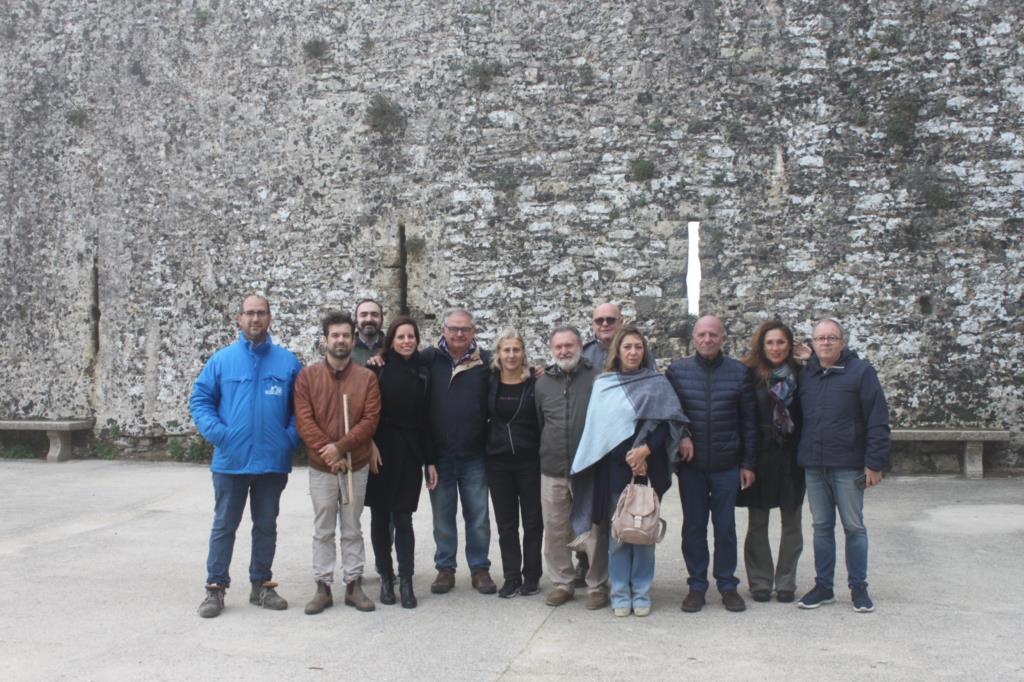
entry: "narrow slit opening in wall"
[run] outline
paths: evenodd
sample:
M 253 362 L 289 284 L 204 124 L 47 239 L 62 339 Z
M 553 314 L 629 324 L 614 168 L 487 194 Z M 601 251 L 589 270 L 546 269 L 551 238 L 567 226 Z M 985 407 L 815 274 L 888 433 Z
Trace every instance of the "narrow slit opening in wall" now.
M 698 316 L 700 309 L 699 305 L 700 293 L 701 273 L 699 253 L 699 233 L 700 223 L 692 220 L 688 225 L 688 254 L 686 276 L 686 296 L 688 303 L 688 314 Z
M 404 223 L 398 223 L 398 230 L 399 254 L 399 270 L 398 274 L 399 278 L 399 308 L 400 314 L 407 315 L 409 311 L 408 306 L 408 281 L 407 260 L 406 231 Z
M 94 256 L 92 272 L 90 316 L 90 321 L 93 351 L 94 357 L 98 356 L 100 349 L 100 328 L 99 328 L 101 312 L 99 303 L 99 256 L 97 252 Z

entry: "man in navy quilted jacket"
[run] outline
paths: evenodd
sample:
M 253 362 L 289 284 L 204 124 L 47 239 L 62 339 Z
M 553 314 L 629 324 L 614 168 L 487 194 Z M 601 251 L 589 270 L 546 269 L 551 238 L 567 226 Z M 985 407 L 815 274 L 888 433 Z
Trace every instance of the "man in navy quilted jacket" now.
M 215 447 L 211 467 L 215 502 L 207 562 L 206 597 L 199 608 L 199 615 L 205 618 L 217 617 L 224 607 L 225 590 L 230 586 L 229 570 L 236 532 L 248 499 L 253 526 L 249 575 L 251 583 L 250 603 L 275 611 L 287 608 L 287 601 L 276 593 L 271 570 L 276 548 L 276 524 L 280 498 L 291 470 L 292 452 L 300 443 L 293 406 L 293 386 L 302 365 L 292 352 L 274 343 L 268 331 L 272 320 L 267 298 L 253 294 L 244 298 L 236 320 L 240 330 L 238 341 L 216 352 L 205 365 L 195 383 L 189 407 L 199 433 Z
M 673 362 L 666 374 L 677 394 L 685 414 L 689 416 L 691 437 L 682 439 L 679 448 L 680 460 L 677 471 L 683 508 L 682 551 L 689 575 L 688 580 L 689 591 L 682 604 L 682 611 L 693 613 L 703 609 L 709 584 L 707 575 L 710 561 L 707 534 L 709 515 L 714 525 L 714 550 L 713 573 L 725 609 L 737 612 L 746 610 L 745 602 L 737 591 L 737 542 L 735 526 L 735 504 L 738 491 L 754 483 L 756 430 L 754 392 L 747 368 L 740 362 L 723 354 L 726 331 L 720 319 L 714 316 L 699 318 L 692 331 L 697 354 Z
M 867 590 L 868 539 L 863 517 L 864 490 L 881 482 L 890 457 L 890 427 L 887 403 L 874 368 L 845 346 L 845 335 L 840 323 L 827 318 L 816 325 L 812 337 L 814 355 L 801 372 L 798 389 L 803 413 L 803 422 L 797 462 L 804 468 L 814 531 L 815 585 L 798 603 L 801 608 L 812 609 L 835 601 L 833 583 L 836 556 L 835 523 L 837 510 L 845 533 L 845 555 L 848 581 L 854 612 L 869 612 L 875 609 Z

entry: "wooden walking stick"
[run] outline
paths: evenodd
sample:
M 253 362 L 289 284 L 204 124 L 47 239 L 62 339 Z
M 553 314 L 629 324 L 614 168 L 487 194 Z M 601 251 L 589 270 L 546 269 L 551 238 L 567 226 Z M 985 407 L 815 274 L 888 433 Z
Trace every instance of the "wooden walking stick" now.
M 347 479 L 347 488 L 348 496 L 344 504 L 348 504 L 351 502 L 353 495 L 352 468 L 352 456 L 350 450 L 345 454 L 348 468 Z M 349 413 L 348 398 L 347 394 L 343 394 L 344 435 L 348 435 L 350 428 L 350 418 Z

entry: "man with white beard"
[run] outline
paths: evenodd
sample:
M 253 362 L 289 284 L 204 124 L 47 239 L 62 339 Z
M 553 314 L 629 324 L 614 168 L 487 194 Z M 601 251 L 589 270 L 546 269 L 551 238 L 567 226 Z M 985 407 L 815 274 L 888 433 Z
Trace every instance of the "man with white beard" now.
M 541 499 L 544 528 L 544 554 L 549 576 L 555 588 L 547 595 L 546 603 L 551 606 L 559 606 L 573 599 L 575 572 L 568 543 L 575 538 L 570 519 L 572 504 L 569 470 L 582 434 L 593 383 L 600 370 L 581 357 L 582 343 L 579 331 L 574 326 L 556 328 L 549 339 L 553 361 L 536 382 L 535 399 L 540 427 Z M 586 608 L 594 610 L 608 606 L 608 528 L 595 527 L 588 537 L 585 549 L 592 561 L 586 578 L 588 593 Z

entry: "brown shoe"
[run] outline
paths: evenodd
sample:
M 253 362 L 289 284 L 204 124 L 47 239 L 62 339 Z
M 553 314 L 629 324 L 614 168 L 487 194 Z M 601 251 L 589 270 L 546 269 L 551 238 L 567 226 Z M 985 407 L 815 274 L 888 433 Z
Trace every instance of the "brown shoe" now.
M 588 594 L 585 606 L 587 610 L 598 610 L 607 607 L 610 602 L 608 594 L 600 591 L 593 591 Z
M 346 585 L 345 604 L 353 607 L 362 612 L 370 612 L 375 610 L 375 604 L 363 591 L 361 587 L 361 576 Z
M 705 593 L 691 590 L 684 599 L 681 606 L 682 611 L 690 613 L 700 612 L 705 604 Z
M 547 605 L 556 607 L 564 604 L 570 601 L 574 598 L 574 594 L 567 588 L 559 586 L 549 593 L 545 601 Z
M 497 586 L 493 581 L 487 569 L 483 569 L 472 573 L 471 580 L 472 587 L 482 594 L 493 594 L 497 592 Z
M 449 569 L 440 569 L 435 579 L 431 585 L 431 592 L 435 594 L 444 594 L 448 592 L 454 587 L 455 581 L 455 575 L 453 570 Z
M 321 613 L 327 608 L 333 606 L 333 598 L 331 590 L 331 586 L 318 580 L 316 592 L 312 598 L 306 605 L 304 610 L 307 615 L 315 615 Z

